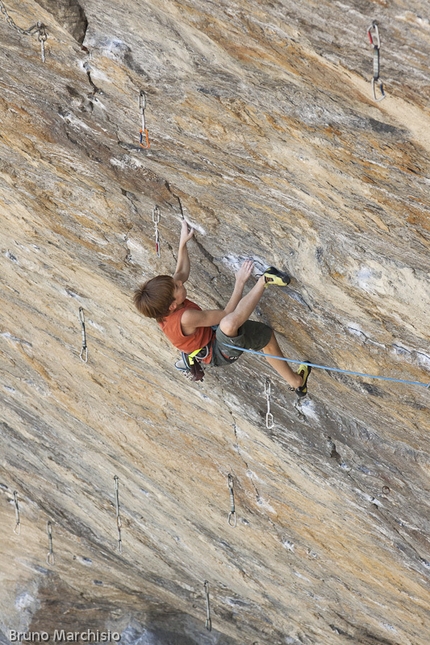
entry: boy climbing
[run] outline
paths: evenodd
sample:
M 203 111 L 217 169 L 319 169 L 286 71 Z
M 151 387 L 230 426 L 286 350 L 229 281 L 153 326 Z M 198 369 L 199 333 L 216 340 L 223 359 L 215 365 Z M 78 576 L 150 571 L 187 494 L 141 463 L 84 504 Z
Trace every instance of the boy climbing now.
M 284 358 L 273 331 L 270 327 L 262 323 L 248 320 L 263 294 L 265 288 L 271 285 L 286 286 L 289 282 L 288 276 L 271 267 L 264 272 L 250 291 L 243 297 L 243 290 L 252 273 L 253 263 L 250 259 L 243 263 L 236 275 L 235 284 L 232 295 L 224 309 L 202 310 L 198 305 L 187 299 L 187 294 L 184 284 L 189 279 L 190 265 L 187 244 L 194 232 L 183 219 L 179 245 L 177 265 L 173 277 L 165 275 L 156 276 L 139 287 L 134 294 L 134 302 L 138 310 L 145 316 L 156 319 L 165 334 L 176 348 L 182 352 L 184 363 L 177 364 L 178 369 L 192 370 L 195 380 L 201 380 L 203 373 L 199 363 L 215 366 L 222 366 L 230 364 L 237 360 L 243 352 L 239 349 L 233 349 L 230 345 L 246 349 L 261 350 L 267 355 L 266 360 L 283 377 L 300 398 L 307 394 L 307 380 L 312 368 L 304 362 L 295 373 L 286 362 L 273 357 Z

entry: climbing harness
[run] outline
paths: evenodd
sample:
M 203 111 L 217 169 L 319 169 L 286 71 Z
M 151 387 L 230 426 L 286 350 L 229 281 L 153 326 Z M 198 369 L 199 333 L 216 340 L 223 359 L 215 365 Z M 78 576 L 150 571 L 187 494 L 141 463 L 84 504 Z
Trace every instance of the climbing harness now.
M 116 474 L 114 477 L 115 487 L 115 496 L 116 516 L 117 520 L 118 542 L 118 550 L 120 554 L 122 551 L 122 543 L 121 532 L 122 524 L 120 515 L 119 494 L 119 478 Z
M 18 502 L 18 495 L 17 491 L 14 491 L 13 494 L 16 518 L 16 524 L 14 529 L 14 533 L 18 535 L 20 535 L 21 524 L 20 519 L 20 514 Z
M 156 205 L 153 210 L 152 215 L 152 220 L 154 224 L 155 232 L 155 248 L 157 256 L 157 257 L 161 257 L 160 246 L 160 241 L 158 225 L 160 220 L 160 211 L 158 205 Z
M 84 309 L 81 307 L 79 307 L 79 318 L 81 323 L 82 337 L 82 348 L 80 354 L 80 358 L 83 362 L 87 363 L 88 359 L 88 351 L 86 339 L 86 333 L 85 324 Z
M 209 356 L 210 348 L 211 344 L 209 344 L 200 349 L 196 350 L 189 354 L 182 353 L 182 358 L 185 363 L 189 369 L 190 373 L 189 378 L 194 381 L 203 381 L 205 372 L 203 367 L 201 364 L 202 361 Z
M 45 43 L 47 39 L 47 30 L 46 25 L 39 21 L 36 24 L 25 30 L 18 26 L 14 21 L 9 15 L 7 10 L 2 0 L 0 0 L 0 11 L 5 17 L 7 23 L 21 35 L 29 35 L 38 34 L 38 39 L 40 43 L 41 47 L 41 56 L 42 62 L 45 62 Z
M 373 47 L 373 77 L 371 83 L 374 100 L 378 102 L 383 100 L 386 96 L 384 92 L 382 80 L 380 78 L 380 40 L 377 22 L 374 20 L 367 30 L 367 33 L 370 43 Z M 380 93 L 379 99 L 377 96 L 376 88 L 378 85 Z
M 140 146 L 144 149 L 150 148 L 149 135 L 145 123 L 146 96 L 144 91 L 140 89 L 139 98 L 139 108 L 141 116 L 141 122 L 142 126 L 140 130 Z
M 264 389 L 265 394 L 267 403 L 267 410 L 265 420 L 266 418 L 266 429 L 273 429 L 274 425 L 274 418 L 271 412 L 271 382 L 269 378 L 266 378 Z
M 209 344 L 204 347 L 196 350 L 189 354 L 181 351 L 181 360 L 175 363 L 175 368 L 186 376 L 190 381 L 203 381 L 205 374 L 203 366 L 201 365 L 201 361 L 209 355 L 210 346 Z
M 234 528 L 237 526 L 237 518 L 235 509 L 234 486 L 234 482 L 233 475 L 229 474 L 228 477 L 228 484 L 230 497 L 230 501 L 231 509 L 228 515 L 228 524 Z
M 175 363 L 175 367 L 185 375 L 190 381 L 203 381 L 205 373 L 200 361 L 207 357 L 209 352 L 209 344 L 203 348 L 196 350 L 189 354 L 182 352 L 181 353 L 182 360 Z
M 357 376 L 376 379 L 385 381 L 401 383 L 411 385 L 421 386 L 430 389 L 430 382 L 428 383 L 421 382 L 382 376 L 341 369 L 312 363 L 306 361 L 306 364 L 314 368 Z M 271 358 L 295 364 L 302 364 L 303 361 L 267 354 L 263 352 L 259 352 L 255 350 L 248 349 L 224 343 L 224 345 L 233 349 L 267 358 Z
M 208 631 L 211 631 L 212 627 L 211 615 L 210 610 L 209 589 L 209 584 L 207 580 L 205 580 L 204 583 L 204 587 L 206 598 L 206 610 L 207 618 L 206 616 L 205 626 Z
M 47 532 L 48 536 L 49 548 L 46 560 L 48 565 L 54 565 L 55 563 L 55 557 L 53 549 L 52 525 L 52 524 L 49 520 L 47 523 Z

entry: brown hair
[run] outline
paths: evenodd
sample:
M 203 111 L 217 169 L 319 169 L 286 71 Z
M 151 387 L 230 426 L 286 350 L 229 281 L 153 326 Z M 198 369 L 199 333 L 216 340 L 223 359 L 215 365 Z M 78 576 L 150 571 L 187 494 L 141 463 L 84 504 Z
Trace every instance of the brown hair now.
M 134 303 L 139 312 L 148 317 L 154 318 L 160 323 L 169 313 L 169 308 L 174 300 L 174 289 L 175 285 L 172 277 L 167 275 L 161 275 L 151 279 L 136 289 L 133 297 Z

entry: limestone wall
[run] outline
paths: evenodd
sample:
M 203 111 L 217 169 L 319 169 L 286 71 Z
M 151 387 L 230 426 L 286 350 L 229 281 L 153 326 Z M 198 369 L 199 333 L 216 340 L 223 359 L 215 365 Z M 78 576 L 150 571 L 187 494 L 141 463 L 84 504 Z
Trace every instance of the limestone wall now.
M 52 643 L 55 630 L 115 632 L 126 645 L 302 645 L 427 645 L 430 639 L 429 465 L 429 390 L 423 387 L 314 369 L 308 399 L 298 408 L 294 396 L 261 358 L 246 356 L 229 369 L 209 370 L 202 385 L 188 381 L 173 368 L 177 355 L 154 323 L 137 314 L 130 299 L 136 284 L 150 276 L 174 271 L 182 210 L 196 228 L 188 293 L 205 308 L 224 307 L 233 288 L 235 269 L 245 257 L 255 258 L 257 268 L 273 263 L 293 276 L 290 287 L 266 292 L 254 317 L 273 325 L 286 356 L 342 369 L 425 383 L 430 382 L 429 275 L 430 18 L 427 2 L 274 2 L 82 1 L 88 25 L 82 50 L 66 26 L 34 0 L 11 0 L 5 5 L 14 22 L 25 29 L 39 20 L 47 25 L 46 62 L 42 65 L 37 37 L 21 35 L 1 17 L 0 176 L 1 254 L 1 441 L 0 482 L 1 550 L 0 621 L 4 644 L 11 641 L 11 630 L 47 632 Z M 388 98 L 376 104 L 371 95 L 372 51 L 365 30 L 377 18 L 381 37 L 381 75 Z M 151 148 L 140 149 L 138 95 L 143 88 L 147 97 L 146 120 Z M 265 378 L 271 376 L 274 429 L 266 429 Z M 228 474 L 233 476 L 238 527 L 230 528 Z M 160 206 L 160 258 L 155 254 L 152 209 Z M 80 306 L 84 312 L 89 362 L 81 362 Z M 118 478 L 122 549 L 118 551 L 114 476 Z M 206 630 L 205 579 L 209 582 L 212 631 Z M 53 557 L 48 558 L 47 522 L 51 522 Z M 16 535 L 15 490 L 21 533 Z

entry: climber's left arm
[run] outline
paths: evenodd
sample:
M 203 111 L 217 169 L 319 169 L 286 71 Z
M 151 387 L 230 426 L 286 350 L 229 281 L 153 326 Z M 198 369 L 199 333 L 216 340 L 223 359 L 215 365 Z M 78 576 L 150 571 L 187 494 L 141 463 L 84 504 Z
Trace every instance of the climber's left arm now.
M 179 244 L 177 264 L 173 278 L 175 280 L 179 280 L 184 283 L 188 280 L 190 271 L 190 261 L 186 243 L 192 238 L 194 231 L 188 224 L 185 219 L 182 222 L 182 226 Z

